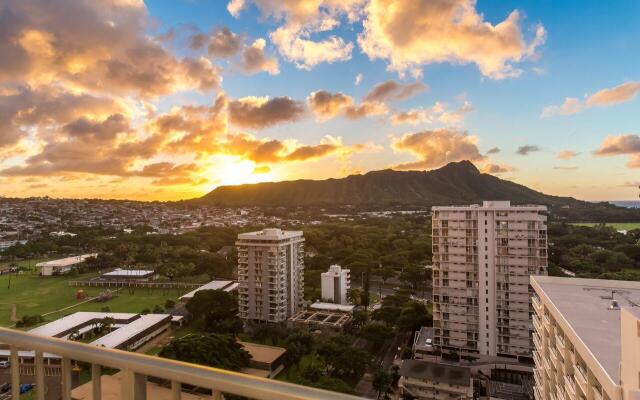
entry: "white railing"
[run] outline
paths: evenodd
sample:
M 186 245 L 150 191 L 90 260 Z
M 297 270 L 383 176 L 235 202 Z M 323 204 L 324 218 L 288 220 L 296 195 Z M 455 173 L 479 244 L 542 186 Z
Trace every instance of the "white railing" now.
M 44 353 L 54 354 L 62 358 L 62 400 L 71 400 L 71 386 L 72 362 L 77 361 L 91 365 L 93 400 L 101 400 L 101 368 L 106 367 L 121 370 L 123 377 L 121 385 L 121 400 L 146 400 L 146 376 L 164 379 L 171 382 L 172 400 L 180 400 L 183 384 L 211 390 L 213 399 L 217 400 L 222 399 L 223 392 L 259 400 L 322 400 L 326 399 L 353 400 L 358 397 L 256 377 L 250 375 L 135 353 L 99 347 L 92 345 L 60 339 L 40 336 L 17 330 L 0 328 L 0 343 L 10 346 L 11 389 L 14 400 L 20 398 L 20 368 L 18 350 L 35 350 L 36 400 L 45 400 L 45 376 Z

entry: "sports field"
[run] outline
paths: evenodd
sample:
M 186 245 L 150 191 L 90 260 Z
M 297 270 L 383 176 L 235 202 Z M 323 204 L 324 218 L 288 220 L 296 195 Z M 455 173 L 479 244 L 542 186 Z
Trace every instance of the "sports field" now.
M 27 315 L 42 315 L 48 313 L 53 313 L 45 316 L 45 320 L 50 321 L 77 311 L 99 311 L 104 307 L 108 306 L 112 312 L 139 312 L 145 309 L 152 309 L 156 305 L 163 307 L 167 299 L 177 300 L 186 290 L 136 289 L 132 291 L 126 288 L 120 290 L 115 297 L 105 303 L 92 302 L 81 304 L 84 300 L 76 300 L 76 293 L 78 288 L 68 286 L 68 280 L 88 278 L 93 274 L 87 274 L 71 277 L 60 276 L 50 277 L 41 277 L 34 271 L 21 274 L 9 274 L 0 276 L 0 326 L 10 326 L 14 323 L 10 320 L 12 304 L 16 304 L 18 318 Z M 98 288 L 83 288 L 89 298 L 96 296 L 104 289 Z M 68 309 L 64 309 L 74 305 L 78 306 Z

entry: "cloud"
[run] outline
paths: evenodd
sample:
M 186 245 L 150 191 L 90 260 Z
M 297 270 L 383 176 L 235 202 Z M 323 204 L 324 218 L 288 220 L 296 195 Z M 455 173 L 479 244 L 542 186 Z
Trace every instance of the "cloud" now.
M 584 106 L 577 98 L 568 98 L 560 105 L 553 105 L 545 107 L 542 112 L 541 118 L 545 118 L 550 117 L 556 115 L 571 115 L 579 112 L 583 110 Z
M 91 118 L 105 117 L 113 113 L 126 113 L 126 108 L 122 103 L 107 97 L 101 97 L 88 94 L 77 94 L 68 92 L 61 88 L 53 86 L 42 86 L 36 89 L 25 86 L 19 86 L 0 94 L 0 149 L 17 144 L 22 139 L 26 138 L 29 128 L 36 128 L 42 136 L 50 129 L 63 125 L 75 119 L 77 115 L 84 115 Z
M 220 84 L 219 69 L 205 59 L 177 58 L 146 33 L 150 23 L 146 8 L 142 2 L 123 2 L 61 0 L 54 2 L 46 0 L 21 0 L 5 2 L 0 13 L 0 55 L 0 84 L 19 81 L 32 87 L 54 84 L 76 91 L 80 89 L 116 94 L 135 94 L 145 97 L 164 95 L 174 91 L 192 89 L 207 90 L 215 88 Z
M 233 56 L 239 52 L 242 48 L 243 38 L 240 36 L 234 33 L 227 27 L 218 27 L 212 31 L 210 35 L 206 35 L 201 33 L 197 33 L 189 38 L 190 47 L 195 50 L 206 47 L 208 54 L 213 57 L 222 58 L 228 58 Z
M 447 104 L 442 102 L 436 102 L 432 107 L 424 108 L 423 107 L 412 109 L 408 111 L 396 112 L 391 118 L 392 125 L 409 124 L 414 125 L 422 123 L 430 123 L 439 122 L 448 125 L 454 125 L 459 123 L 464 119 L 465 115 L 473 110 L 472 104 L 465 99 L 463 103 L 458 109 L 451 111 L 447 111 Z
M 633 100 L 640 90 L 640 82 L 630 81 L 611 88 L 606 88 L 586 97 L 586 101 L 582 101 L 576 98 L 567 97 L 562 105 L 554 105 L 545 107 L 542 112 L 541 117 L 544 118 L 559 115 L 569 115 L 577 113 L 589 108 L 596 107 L 605 107 L 624 103 Z
M 492 147 L 492 148 L 488 150 L 486 154 L 490 155 L 491 154 L 496 154 L 501 152 L 499 151 L 501 151 L 499 147 Z
M 516 150 L 516 154 L 522 155 L 525 156 L 532 152 L 536 152 L 541 150 L 539 146 L 535 145 L 523 145 L 525 146 L 521 146 Z
M 557 153 L 556 158 L 560 160 L 568 160 L 579 155 L 580 153 L 570 150 L 565 150 Z
M 520 26 L 521 17 L 519 11 L 512 11 L 506 19 L 494 25 L 484 19 L 483 15 L 476 12 L 476 0 L 416 0 L 408 2 L 403 0 L 371 0 L 365 9 L 364 30 L 358 37 L 358 42 L 364 53 L 371 59 L 384 59 L 389 61 L 388 69 L 403 74 L 408 71 L 415 76 L 420 76 L 422 65 L 445 62 L 456 64 L 476 64 L 483 75 L 493 79 L 519 76 L 522 72 L 514 64 L 536 57 L 536 50 L 545 42 L 546 32 L 542 25 L 538 25 L 535 30 L 535 37 L 528 41 L 524 39 Z
M 303 116 L 306 110 L 303 102 L 296 101 L 286 96 L 284 97 L 277 97 L 270 99 L 266 97 L 247 97 L 230 101 L 228 105 L 230 121 L 237 126 L 245 128 L 261 129 L 281 123 L 294 122 L 300 120 Z
M 303 0 L 289 1 L 253 0 L 264 16 L 272 18 L 277 21 L 284 21 L 281 25 L 269 34 L 271 40 L 278 48 L 281 55 L 301 69 L 311 69 L 321 63 L 331 63 L 350 59 L 354 44 L 334 35 L 328 35 L 320 40 L 312 40 L 311 36 L 320 33 L 325 33 L 333 30 L 340 25 L 340 20 L 346 16 L 350 22 L 355 21 L 361 7 L 365 0 Z M 237 17 L 241 11 L 250 1 L 244 1 L 232 0 L 227 7 L 230 13 Z
M 318 91 L 312 92 L 307 99 L 310 108 L 317 117 L 322 120 L 330 119 L 335 117 L 341 115 L 349 119 L 356 119 L 383 114 L 387 112 L 387 108 L 382 103 L 376 102 L 364 102 L 360 105 L 356 105 L 352 97 L 346 95 L 340 92 L 336 93 L 332 93 L 322 90 Z
M 609 156 L 630 155 L 629 160 L 626 165 L 628 168 L 640 168 L 640 135 L 628 134 L 622 134 L 617 136 L 611 135 L 607 136 L 599 147 L 594 153 L 597 156 Z
M 354 83 L 358 87 L 364 78 L 364 75 L 362 73 L 359 73 L 358 75 L 357 73 Z
M 241 69 L 248 74 L 253 74 L 261 72 L 266 72 L 272 75 L 280 74 L 278 60 L 276 57 L 266 55 L 264 50 L 265 50 L 266 43 L 264 39 L 260 38 L 253 42 L 250 46 L 245 46 L 242 55 Z
M 577 170 L 578 168 L 574 166 L 554 166 L 553 169 L 556 170 Z
M 271 164 L 308 161 L 334 155 L 345 156 L 370 149 L 370 146 L 363 144 L 358 144 L 351 146 L 345 146 L 340 137 L 335 137 L 327 136 L 321 140 L 319 144 L 313 145 L 303 145 L 291 140 L 285 142 L 267 138 L 263 139 L 259 139 L 252 135 L 242 133 L 228 136 L 226 142 L 222 145 L 222 149 L 225 154 L 239 156 L 245 159 L 250 160 L 258 164 Z
M 427 130 L 415 133 L 409 133 L 405 134 L 399 138 L 392 137 L 392 149 L 397 152 L 404 152 L 409 153 L 418 158 L 418 161 L 396 165 L 394 169 L 406 170 L 434 168 L 441 166 L 447 163 L 464 160 L 477 161 L 483 161 L 486 157 L 480 154 L 477 144 L 477 138 L 469 135 L 467 133 L 448 129 L 440 129 L 438 130 Z
M 612 88 L 605 88 L 588 97 L 586 103 L 587 107 L 600 106 L 608 106 L 623 103 L 632 100 L 640 90 L 640 82 L 627 82 Z
M 427 86 L 421 82 L 416 82 L 408 84 L 404 84 L 393 80 L 388 80 L 388 81 L 375 85 L 373 89 L 364 97 L 365 101 L 389 102 L 392 101 L 405 100 L 423 91 L 427 90 Z
M 501 165 L 489 163 L 490 164 L 486 164 L 479 170 L 483 173 L 494 174 L 498 174 L 516 171 L 516 169 L 510 166 L 506 165 Z

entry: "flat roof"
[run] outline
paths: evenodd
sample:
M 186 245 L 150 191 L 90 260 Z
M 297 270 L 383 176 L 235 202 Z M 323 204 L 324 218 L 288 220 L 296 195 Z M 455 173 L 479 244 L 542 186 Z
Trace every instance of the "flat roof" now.
M 308 307 L 315 310 L 332 311 L 348 312 L 350 313 L 354 311 L 355 305 L 346 304 L 348 305 L 323 302 L 316 301 Z
M 294 238 L 303 236 L 303 231 L 287 231 L 276 228 L 268 228 L 261 231 L 242 233 L 238 234 L 238 240 L 242 240 L 246 239 L 251 240 L 257 240 L 261 239 L 272 240 L 280 240 Z
M 429 339 L 433 339 L 434 328 L 430 327 L 421 327 L 416 338 L 415 345 L 418 346 L 426 346 L 426 340 Z
M 191 291 L 180 297 L 180 299 L 189 299 L 193 298 L 196 293 L 202 290 L 223 290 L 228 292 L 234 290 L 239 285 L 233 281 L 229 280 L 214 280 L 203 285 L 196 289 Z
M 61 318 L 43 325 L 30 330 L 29 333 L 35 334 L 48 337 L 57 337 L 61 335 L 66 331 L 73 328 L 80 327 L 93 321 L 102 320 L 106 318 L 111 318 L 116 321 L 129 321 L 134 319 L 139 315 L 135 313 L 115 313 L 93 312 L 77 312 Z
M 103 274 L 101 275 L 106 276 L 131 276 L 140 277 L 152 274 L 156 271 L 150 270 L 144 270 L 126 269 L 118 268 L 114 270 Z
M 508 210 L 521 211 L 525 210 L 532 211 L 542 211 L 547 210 L 547 207 L 543 205 L 526 204 L 516 205 L 512 205 L 510 201 L 483 201 L 482 205 L 477 204 L 463 205 L 435 206 L 432 207 L 432 211 L 449 211 L 462 210 L 467 211 L 474 210 Z
M 447 383 L 454 385 L 469 387 L 471 383 L 471 374 L 469 368 L 465 367 L 420 360 L 403 360 L 399 373 L 399 375 L 416 379 Z
M 560 312 L 561 316 L 593 355 L 609 377 L 616 383 L 620 382 L 619 366 L 621 358 L 621 331 L 620 310 L 609 309 L 612 303 L 612 296 L 618 303 L 620 307 L 629 308 L 637 313 L 640 302 L 640 283 L 636 282 L 574 278 L 567 278 L 540 276 L 531 276 L 531 281 L 539 287 L 553 305 Z
M 70 257 L 54 260 L 38 263 L 37 262 L 36 267 L 47 267 L 68 266 L 78 264 L 84 262 L 88 258 L 95 257 L 99 254 L 95 253 L 91 253 L 93 254 L 88 254 Z
M 128 324 L 116 329 L 109 333 L 90 343 L 93 345 L 109 348 L 116 348 L 127 341 L 151 327 L 164 321 L 169 322 L 171 321 L 171 315 L 167 314 L 148 314 L 144 315 L 140 315 L 140 317 Z
M 239 341 L 238 343 L 242 345 L 245 350 L 251 355 L 252 360 L 258 362 L 271 364 L 277 360 L 281 356 L 286 352 L 285 348 L 278 347 L 246 342 Z

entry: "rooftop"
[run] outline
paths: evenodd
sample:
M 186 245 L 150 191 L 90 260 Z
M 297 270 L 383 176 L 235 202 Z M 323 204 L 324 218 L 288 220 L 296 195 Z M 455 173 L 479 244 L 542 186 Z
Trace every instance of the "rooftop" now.
M 640 295 L 640 283 L 634 282 L 573 278 L 564 278 L 541 276 L 532 276 L 531 280 L 534 288 L 538 287 L 559 312 L 564 320 L 584 344 L 614 382 L 620 382 L 619 366 L 621 357 L 621 338 L 620 309 L 610 309 L 613 300 L 617 301 L 620 307 L 629 308 L 635 313 L 639 313 Z
M 238 342 L 251 356 L 252 360 L 262 363 L 266 363 L 270 364 L 274 362 L 286 352 L 285 348 L 278 347 L 259 344 L 246 342 Z
M 479 209 L 486 210 L 516 210 L 539 211 L 543 211 L 547 210 L 547 207 L 542 205 L 534 205 L 530 204 L 518 205 L 513 205 L 508 201 L 483 201 L 483 205 L 476 204 L 457 206 L 453 205 L 449 206 L 436 206 L 432 207 L 432 211 L 463 210 Z
M 90 343 L 93 345 L 109 348 L 116 348 L 131 339 L 153 326 L 164 321 L 170 321 L 172 317 L 168 314 L 148 314 L 144 315 L 140 315 L 140 317 L 128 324 L 118 328 L 94 341 Z
M 352 313 L 355 307 L 355 306 L 350 304 L 346 305 L 342 304 L 329 303 L 316 301 L 308 307 L 315 310 L 332 311 L 336 311 Z
M 280 229 L 274 228 L 268 228 L 261 231 L 242 233 L 238 235 L 238 240 L 257 240 L 261 239 L 266 240 L 281 240 L 294 238 L 303 236 L 303 231 L 285 231 Z
M 114 270 L 103 274 L 103 276 L 120 276 L 137 277 L 141 277 L 149 275 L 154 274 L 154 270 L 140 270 L 126 269 L 118 268 Z
M 99 254 L 94 253 L 92 254 L 88 254 L 77 256 L 70 257 L 54 260 L 43 262 L 36 264 L 36 267 L 44 267 L 55 266 L 53 267 L 62 266 L 67 266 L 77 264 L 84 262 L 88 258 L 95 257 Z
M 461 386 L 469 386 L 471 383 L 471 374 L 469 368 L 465 367 L 437 363 L 433 362 L 418 360 L 404 360 L 399 371 L 400 376 L 429 381 L 446 383 Z
M 239 285 L 230 280 L 215 280 L 210 282 L 209 282 L 200 287 L 196 289 L 191 291 L 180 297 L 181 300 L 187 300 L 193 298 L 195 294 L 199 291 L 204 290 L 224 290 L 228 292 L 234 290 Z
M 122 321 L 125 323 L 136 318 L 138 314 L 132 313 L 114 313 L 92 312 L 77 312 L 30 330 L 29 332 L 37 335 L 49 337 L 58 337 L 62 335 L 67 331 L 71 329 L 83 326 L 92 322 L 102 321 L 106 318 L 111 318 L 115 321 Z

